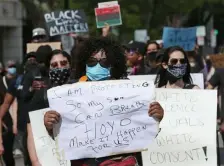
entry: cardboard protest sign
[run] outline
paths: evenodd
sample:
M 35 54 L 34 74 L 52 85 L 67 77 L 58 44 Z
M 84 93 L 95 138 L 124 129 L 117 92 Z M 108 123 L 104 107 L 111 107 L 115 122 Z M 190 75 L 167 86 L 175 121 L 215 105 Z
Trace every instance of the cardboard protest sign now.
M 98 3 L 98 7 L 101 8 L 110 7 L 118 5 L 118 1 L 109 1 L 111 2 L 106 2 Z
M 61 49 L 61 42 L 48 42 L 44 43 L 27 43 L 27 53 L 32 52 L 38 51 L 36 50 L 41 46 L 49 45 L 52 49 L 53 50 L 57 49 Z
M 206 27 L 204 26 L 197 26 L 196 35 L 198 37 L 202 37 L 206 36 Z
M 147 151 L 142 153 L 143 155 L 143 165 L 146 166 L 154 165 L 155 166 L 188 166 L 192 165 L 203 166 L 217 166 L 216 140 L 216 136 L 217 92 L 216 90 L 194 90 L 172 89 L 156 89 L 156 100 L 161 104 L 164 109 L 165 115 L 160 125 L 161 131 L 158 135 L 152 146 Z
M 112 81 L 92 82 L 78 83 L 71 85 L 67 85 L 54 88 L 48 90 L 48 97 L 50 108 L 60 113 L 62 118 L 61 123 L 57 124 L 60 126 L 59 131 L 54 132 L 58 139 L 58 146 L 65 150 L 65 154 L 66 158 L 71 160 L 85 158 L 96 158 L 132 152 L 138 152 L 144 150 L 156 136 L 158 132 L 158 122 L 153 118 L 148 116 L 149 105 L 155 98 L 155 88 L 153 82 L 147 81 L 140 81 L 123 80 L 119 81 Z
M 204 82 L 203 75 L 202 73 L 198 73 L 196 74 L 191 74 L 192 80 L 193 80 L 193 84 L 197 85 L 202 89 L 204 89 Z M 157 75 L 134 75 L 132 76 L 128 76 L 129 79 L 134 80 L 144 80 L 153 81 L 154 83 L 156 76 Z
M 34 140 L 36 152 L 37 152 L 38 159 L 42 166 L 51 166 L 49 165 L 56 166 L 62 166 L 60 165 L 67 166 L 71 166 L 70 161 L 65 160 L 63 153 L 63 151 L 58 149 L 56 146 L 55 142 L 49 135 L 44 124 L 44 113 L 50 110 L 48 107 L 47 109 L 45 109 L 34 111 L 29 113 L 31 125 L 33 133 Z
M 222 55 L 210 55 L 210 58 L 212 62 L 212 65 L 216 68 L 224 68 L 224 54 L 220 54 Z
M 178 28 L 164 27 L 163 32 L 163 42 L 164 48 L 167 48 L 173 46 L 178 46 L 182 47 L 185 51 L 190 51 L 194 50 L 194 49 L 196 42 L 196 27 L 188 28 Z
M 50 36 L 60 35 L 65 34 L 76 32 L 88 32 L 88 28 L 87 19 L 85 14 L 83 10 L 68 10 L 64 11 L 56 11 L 48 13 L 47 13 L 44 15 L 45 21 L 47 25 Z
M 95 8 L 95 12 L 97 28 L 101 28 L 105 26 L 105 23 L 110 24 L 108 25 L 113 26 L 122 25 L 122 23 L 120 7 L 119 5 L 115 5 L 117 6 L 113 6 L 104 8 Z

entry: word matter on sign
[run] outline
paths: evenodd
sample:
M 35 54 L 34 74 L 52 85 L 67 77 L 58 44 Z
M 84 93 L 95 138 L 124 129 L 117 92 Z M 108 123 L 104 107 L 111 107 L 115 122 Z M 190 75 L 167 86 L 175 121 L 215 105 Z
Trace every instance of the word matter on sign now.
M 66 158 L 72 160 L 86 158 L 97 158 L 118 154 L 132 152 L 138 152 L 145 149 L 155 137 L 158 132 L 158 122 L 153 118 L 148 116 L 149 106 L 155 99 L 155 88 L 153 82 L 147 81 L 123 80 L 121 81 L 112 81 L 92 82 L 78 83 L 71 85 L 54 88 L 48 91 L 48 96 L 50 107 L 60 113 L 62 118 L 62 122 L 60 126 L 58 138 L 58 144 L 60 148 L 65 150 Z M 69 91 L 73 92 L 72 94 L 67 92 Z M 55 91 L 56 93 L 58 97 L 55 97 Z
M 44 15 L 45 21 L 47 25 L 50 36 L 60 35 L 65 34 L 73 33 L 73 32 L 77 33 L 82 32 L 88 32 L 88 27 L 87 20 L 85 14 L 83 10 L 67 10 L 65 11 L 56 11 L 48 13 L 47 13 Z

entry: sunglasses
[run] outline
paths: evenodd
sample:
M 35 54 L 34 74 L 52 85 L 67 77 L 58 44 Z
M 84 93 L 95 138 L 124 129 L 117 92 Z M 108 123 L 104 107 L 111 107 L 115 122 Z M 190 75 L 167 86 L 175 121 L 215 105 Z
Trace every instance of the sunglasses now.
M 181 59 L 183 58 L 180 59 L 174 58 L 170 60 L 170 64 L 172 65 L 176 65 L 179 61 L 180 64 L 186 64 L 187 63 L 186 59 Z
M 66 67 L 68 65 L 68 61 L 66 60 L 62 60 L 64 61 L 54 62 L 49 65 L 53 68 L 58 68 L 59 66 L 64 67 Z
M 128 50 L 126 53 L 126 57 L 128 55 L 129 56 L 133 56 L 137 54 L 139 54 L 138 50 Z
M 89 67 L 93 67 L 97 65 L 98 62 L 102 67 L 106 68 L 110 67 L 110 64 L 109 64 L 107 59 L 105 58 L 103 58 L 99 60 L 95 58 L 92 57 L 88 59 L 90 60 L 87 61 L 87 66 Z

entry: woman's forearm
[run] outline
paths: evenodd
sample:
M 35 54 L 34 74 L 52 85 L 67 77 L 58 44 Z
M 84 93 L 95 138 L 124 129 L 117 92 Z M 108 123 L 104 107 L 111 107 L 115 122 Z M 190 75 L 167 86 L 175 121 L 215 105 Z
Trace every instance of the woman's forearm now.
M 17 99 L 14 99 L 13 103 L 12 104 L 12 115 L 13 123 L 13 127 L 17 129 L 17 116 L 18 106 Z

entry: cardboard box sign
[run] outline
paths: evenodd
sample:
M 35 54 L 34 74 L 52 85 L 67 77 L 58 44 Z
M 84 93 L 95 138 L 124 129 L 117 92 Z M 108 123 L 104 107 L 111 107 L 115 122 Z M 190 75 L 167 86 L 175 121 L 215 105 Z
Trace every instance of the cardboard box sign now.
M 103 8 L 96 8 L 95 11 L 96 20 L 97 28 L 101 28 L 105 26 L 105 23 L 110 24 L 108 25 L 113 26 L 122 25 L 122 23 L 120 7 L 121 6 L 117 5 L 115 6 Z
M 216 68 L 224 68 L 224 54 L 219 54 L 221 55 L 210 55 L 210 58 L 212 62 L 212 65 Z
M 41 46 L 49 45 L 52 49 L 53 50 L 57 49 L 61 49 L 61 42 L 48 42 L 44 43 L 27 43 L 27 53 L 32 52 L 38 51 L 36 50 Z
M 185 51 L 190 51 L 194 50 L 196 42 L 196 27 L 186 28 L 180 28 L 164 27 L 163 32 L 163 42 L 164 48 L 167 48 L 173 46 L 178 46 L 182 47 Z
M 50 36 L 60 35 L 65 34 L 73 33 L 88 32 L 88 25 L 86 16 L 84 10 L 67 10 L 63 11 L 55 11 L 47 13 L 44 16 L 46 24 L 47 25 Z

